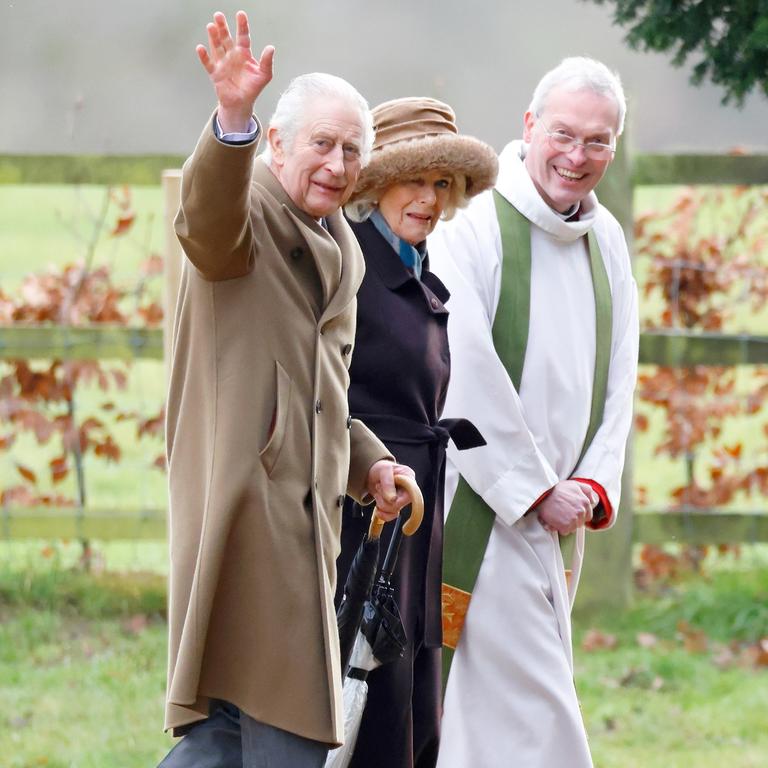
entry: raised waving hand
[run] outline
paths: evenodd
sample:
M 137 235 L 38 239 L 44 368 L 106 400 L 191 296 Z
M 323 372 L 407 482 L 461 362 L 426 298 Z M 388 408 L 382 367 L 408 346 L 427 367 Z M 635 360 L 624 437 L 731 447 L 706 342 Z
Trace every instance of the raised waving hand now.
M 208 47 L 198 44 L 196 51 L 213 84 L 218 101 L 218 116 L 221 127 L 225 133 L 246 131 L 256 99 L 272 78 L 274 47 L 269 44 L 264 48 L 258 60 L 252 55 L 248 19 L 244 10 L 236 13 L 237 36 L 233 40 L 224 13 L 216 12 L 213 17 L 213 22 L 207 25 Z

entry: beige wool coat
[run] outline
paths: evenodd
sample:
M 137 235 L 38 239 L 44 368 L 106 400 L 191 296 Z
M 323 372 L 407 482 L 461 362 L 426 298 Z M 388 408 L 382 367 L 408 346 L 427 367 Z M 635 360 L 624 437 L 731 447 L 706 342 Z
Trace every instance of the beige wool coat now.
M 343 740 L 338 640 L 333 603 L 342 506 L 345 493 L 364 500 L 367 473 L 373 461 L 390 457 L 383 445 L 359 422 L 348 418 L 348 372 L 355 332 L 356 295 L 365 267 L 356 239 L 339 212 L 328 218 L 329 232 L 294 205 L 270 170 L 255 155 L 257 142 L 234 147 L 216 140 L 209 124 L 183 170 L 182 199 L 175 229 L 186 253 L 177 308 L 167 420 L 170 514 L 169 672 L 165 726 L 177 733 L 206 715 L 211 697 L 232 702 L 253 718 L 311 739 L 336 744 Z

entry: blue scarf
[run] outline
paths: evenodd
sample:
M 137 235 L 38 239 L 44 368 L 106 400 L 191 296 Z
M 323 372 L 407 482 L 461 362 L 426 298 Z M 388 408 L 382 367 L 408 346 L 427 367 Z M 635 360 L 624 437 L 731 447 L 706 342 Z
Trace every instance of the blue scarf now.
M 398 237 L 392 230 L 384 218 L 378 210 L 374 210 L 370 215 L 370 219 L 379 232 L 392 247 L 399 256 L 404 265 L 411 270 L 417 279 L 421 279 L 422 267 L 422 263 L 426 255 L 426 246 L 423 242 L 418 248 L 413 246 L 406 241 Z

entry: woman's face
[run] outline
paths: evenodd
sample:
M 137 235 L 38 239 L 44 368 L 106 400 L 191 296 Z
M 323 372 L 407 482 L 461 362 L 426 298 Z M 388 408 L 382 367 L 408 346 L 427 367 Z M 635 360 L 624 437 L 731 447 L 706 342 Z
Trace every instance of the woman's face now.
M 378 209 L 394 233 L 399 237 L 412 245 L 416 245 L 426 239 L 427 235 L 431 233 L 450 198 L 451 187 L 453 182 L 452 177 L 444 172 L 434 170 L 425 172 L 404 181 L 391 184 L 379 198 Z

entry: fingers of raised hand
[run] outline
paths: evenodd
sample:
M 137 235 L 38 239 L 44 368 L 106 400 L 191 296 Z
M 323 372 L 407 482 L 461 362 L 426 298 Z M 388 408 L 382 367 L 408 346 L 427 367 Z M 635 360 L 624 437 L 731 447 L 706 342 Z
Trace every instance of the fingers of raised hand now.
M 247 15 L 244 11 L 238 11 L 236 15 L 236 45 L 239 47 L 249 49 L 251 44 L 249 27 Z
M 217 61 L 225 56 L 234 46 L 224 14 L 217 12 L 214 16 L 214 22 L 206 24 L 206 29 L 208 37 L 208 44 L 209 54 L 213 61 Z
M 224 14 L 220 12 L 214 13 L 214 20 L 220 46 L 226 51 L 230 50 L 235 46 Z
M 206 48 L 202 45 L 198 45 L 196 48 L 197 55 L 205 69 L 210 75 L 214 69 L 214 65 L 210 57 Z
M 272 79 L 273 69 L 273 64 L 275 49 L 273 45 L 266 45 L 261 54 L 258 63 L 260 69 L 268 80 Z

